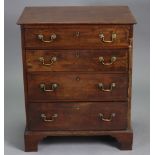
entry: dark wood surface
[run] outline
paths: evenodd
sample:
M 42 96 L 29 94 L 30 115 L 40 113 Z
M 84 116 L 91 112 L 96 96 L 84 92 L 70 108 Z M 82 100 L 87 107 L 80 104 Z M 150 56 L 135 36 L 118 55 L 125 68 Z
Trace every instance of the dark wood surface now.
M 38 143 L 45 138 L 51 136 L 101 136 L 109 136 L 109 135 L 117 140 L 118 144 L 117 142 L 118 145 L 117 145 L 120 150 L 132 150 L 132 148 L 133 132 L 131 128 L 126 129 L 128 130 L 122 130 L 104 131 L 106 130 L 98 131 L 63 131 L 43 131 L 45 132 L 39 131 L 31 131 L 26 129 L 25 132 L 24 137 L 25 135 L 25 151 L 28 152 L 36 152 L 38 149 Z
M 115 50 L 78 50 L 74 49 L 76 50 L 26 50 L 26 62 L 27 70 L 28 72 L 41 71 L 73 71 L 102 72 L 117 72 L 115 73 L 123 72 L 127 72 L 128 70 L 128 50 L 121 50 L 123 49 Z M 99 60 L 99 56 L 104 58 L 104 63 L 111 63 L 111 58 L 115 56 L 116 57 L 116 61 L 111 65 L 106 65 L 102 64 Z M 56 62 L 50 65 L 44 65 L 42 61 L 39 60 L 40 56 L 44 58 L 45 64 L 50 64 L 53 57 L 56 57 Z
M 128 99 L 128 78 L 126 74 L 112 74 L 94 73 L 96 74 L 88 73 L 81 73 L 71 72 L 67 73 L 61 72 L 57 73 L 53 72 L 54 73 L 50 73 L 46 72 L 48 73 L 34 73 L 28 74 L 28 100 L 32 102 L 57 101 L 74 101 L 72 100 L 81 101 L 119 101 L 117 100 L 123 101 Z M 42 83 L 46 84 L 45 85 L 46 89 L 51 89 L 51 83 L 56 83 L 60 86 L 53 92 L 43 92 L 40 88 L 40 84 Z M 98 87 L 98 83 L 103 83 L 105 89 L 110 89 L 112 83 L 116 83 L 116 87 L 111 90 L 113 91 L 107 92 L 101 91 Z M 76 79 L 79 78 L 78 80 Z
M 39 141 L 48 136 L 81 136 L 79 135 L 88 136 L 110 135 L 117 139 L 120 145 L 120 149 L 131 150 L 132 146 L 133 133 L 131 129 L 131 95 L 132 73 L 132 58 L 133 26 L 136 22 L 128 7 L 124 6 L 110 6 L 97 7 L 26 7 L 17 24 L 21 24 L 22 40 L 23 71 L 24 75 L 25 100 L 26 116 L 25 151 L 37 151 L 37 146 Z M 96 117 L 101 110 L 108 119 L 110 113 L 115 112 L 116 116 L 111 123 L 102 124 Z M 44 112 L 49 119 L 53 112 L 57 112 L 59 116 L 57 120 L 51 124 L 45 124 L 39 115 Z M 46 89 L 50 89 L 49 83 L 59 83 L 58 89 L 53 92 L 43 92 L 40 88 L 40 83 L 45 83 Z M 98 60 L 98 56 L 103 56 L 105 62 L 109 62 L 112 55 L 117 57 L 116 62 L 108 66 L 103 66 Z M 45 66 L 37 59 L 41 56 L 45 58 L 45 63 L 49 63 L 50 56 L 56 56 L 57 60 L 52 66 Z M 109 89 L 112 82 L 116 82 L 116 87 L 110 92 L 103 92 L 98 89 L 98 82 L 104 83 L 105 89 Z M 106 40 L 111 40 L 111 34 L 116 32 L 117 38 L 111 43 L 103 43 L 99 37 L 99 32 L 103 32 Z M 44 43 L 38 39 L 38 34 L 43 34 L 45 40 L 49 40 L 52 33 L 56 33 L 56 39 L 49 43 Z M 70 117 L 69 122 L 64 122 Z M 78 31 L 80 36 L 75 35 Z
M 126 130 L 127 128 L 127 111 L 128 107 L 127 102 L 100 102 L 102 103 L 96 102 L 85 102 L 77 103 L 73 103 L 36 103 L 29 103 L 28 110 L 29 108 L 29 116 L 28 114 L 29 121 L 28 125 L 29 123 L 28 129 L 33 131 L 33 130 L 37 131 L 62 130 L 93 130 Z M 53 115 L 56 114 L 59 116 L 56 118 L 51 122 L 46 122 L 41 118 L 41 114 L 45 114 L 49 120 L 50 120 Z M 99 116 L 99 113 L 102 113 L 106 119 L 110 119 L 110 116 L 114 113 L 115 113 L 115 117 L 113 117 L 111 121 L 107 122 L 106 121 L 102 121 Z
M 80 7 L 74 6 L 70 6 L 62 7 L 58 6 L 56 7 L 27 7 L 25 8 L 23 13 L 19 19 L 17 23 L 20 24 L 78 24 L 93 24 L 132 24 L 136 23 L 136 21 L 131 12 L 127 6 L 78 6 Z
M 129 25 L 89 25 L 91 26 L 83 25 L 69 25 L 65 26 L 57 25 L 55 26 L 50 26 L 50 28 L 31 28 L 25 29 L 25 47 L 29 49 L 80 49 L 100 49 L 113 47 L 118 48 L 127 48 L 129 45 L 130 32 L 131 26 Z M 116 39 L 111 43 L 106 43 L 102 42 L 99 36 L 101 32 L 105 35 L 105 40 L 111 40 L 112 33 L 116 33 Z M 49 43 L 42 42 L 42 41 L 38 39 L 38 35 L 41 34 L 43 35 L 45 40 L 50 40 L 50 37 L 52 33 L 56 34 L 56 39 L 53 41 Z M 77 38 L 76 33 L 79 32 L 79 36 Z

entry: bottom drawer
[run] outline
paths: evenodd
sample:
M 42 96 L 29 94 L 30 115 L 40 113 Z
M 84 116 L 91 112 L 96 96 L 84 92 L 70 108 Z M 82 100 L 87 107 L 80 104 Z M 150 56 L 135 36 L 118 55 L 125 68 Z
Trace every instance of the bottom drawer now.
M 74 103 L 29 103 L 28 106 L 28 126 L 29 130 L 39 130 L 37 131 L 46 130 L 98 130 L 122 130 L 127 128 L 127 120 L 128 106 L 127 102 L 79 102 L 81 103 L 76 102 Z

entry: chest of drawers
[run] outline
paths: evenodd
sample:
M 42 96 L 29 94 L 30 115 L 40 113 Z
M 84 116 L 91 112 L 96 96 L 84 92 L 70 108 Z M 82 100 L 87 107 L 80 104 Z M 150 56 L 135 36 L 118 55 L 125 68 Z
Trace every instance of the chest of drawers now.
M 133 25 L 136 22 L 127 6 L 96 6 L 92 7 L 26 7 L 18 21 L 21 26 L 22 44 L 23 67 L 25 95 L 26 119 L 25 142 L 25 151 L 37 151 L 38 142 L 48 136 L 102 136 L 106 135 L 114 137 L 118 141 L 120 149 L 125 150 L 132 149 L 132 145 L 133 133 L 131 127 L 131 92 L 132 70 L 132 53 L 133 31 Z

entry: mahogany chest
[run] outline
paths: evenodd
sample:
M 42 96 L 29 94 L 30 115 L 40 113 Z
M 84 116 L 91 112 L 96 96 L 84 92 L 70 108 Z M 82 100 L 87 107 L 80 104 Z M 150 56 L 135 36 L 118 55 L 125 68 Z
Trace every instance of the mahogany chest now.
M 26 118 L 25 143 L 25 151 L 37 151 L 38 142 L 48 136 L 102 136 L 106 135 L 114 137 L 118 142 L 120 149 L 128 150 L 132 148 L 132 144 L 133 134 L 131 126 L 131 94 L 132 72 L 132 60 L 133 26 L 136 22 L 128 7 L 126 6 L 90 6 L 84 7 L 26 7 L 23 12 L 17 23 L 21 25 L 23 68 L 25 95 Z

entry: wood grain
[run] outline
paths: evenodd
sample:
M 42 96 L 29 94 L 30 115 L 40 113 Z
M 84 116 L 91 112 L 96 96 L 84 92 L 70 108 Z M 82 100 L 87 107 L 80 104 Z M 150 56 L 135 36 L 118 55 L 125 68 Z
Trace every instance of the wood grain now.
M 88 25 L 90 26 L 84 25 L 70 25 L 66 26 L 58 25 L 52 25 L 54 26 L 50 26 L 50 28 L 35 28 L 25 29 L 25 47 L 28 49 L 56 49 L 101 49 L 109 47 L 122 48 L 128 48 L 129 42 L 129 37 L 130 25 Z M 112 33 L 116 33 L 116 40 L 111 43 L 106 43 L 102 42 L 99 36 L 101 32 L 105 35 L 105 40 L 111 40 L 112 34 Z M 45 43 L 38 39 L 38 38 L 39 33 L 43 35 L 45 40 L 50 40 L 51 33 L 52 34 L 56 34 L 56 39 L 53 41 L 49 43 Z M 76 32 L 79 32 L 79 37 L 76 36 Z
M 28 50 L 24 53 L 26 53 L 26 62 L 27 70 L 28 72 L 41 71 L 78 71 L 97 72 L 127 72 L 128 70 L 128 50 L 121 50 L 123 49 L 117 50 L 78 50 L 74 49 L 76 50 Z M 109 63 L 111 62 L 111 58 L 115 56 L 116 57 L 116 61 L 111 65 L 104 65 L 99 61 L 99 57 L 103 57 L 104 59 L 104 63 Z M 52 57 L 56 57 L 57 60 L 51 65 L 47 66 L 42 64 L 43 63 L 39 60 L 40 56 L 44 58 L 46 64 L 50 64 L 51 62 Z
M 26 7 L 23 12 L 17 23 L 18 24 L 78 24 L 93 24 L 91 23 L 100 24 L 134 24 L 137 22 L 136 21 L 132 14 L 130 10 L 127 6 L 68 6 L 64 7 L 58 6 L 56 7 Z
M 17 23 L 21 25 L 23 69 L 26 113 L 26 130 L 24 135 L 25 141 L 25 151 L 37 151 L 38 142 L 48 136 L 100 136 L 109 135 L 118 140 L 120 150 L 132 150 L 133 131 L 131 129 L 131 98 L 132 76 L 132 59 L 133 25 L 137 22 L 127 6 L 102 6 L 70 7 L 26 7 L 23 13 Z M 40 83 L 45 83 L 46 89 L 51 89 L 50 83 L 59 83 L 58 89 L 53 92 L 43 92 L 40 88 Z M 51 123 L 45 123 L 39 115 L 44 112 L 49 120 L 53 113 L 58 113 L 58 119 Z M 51 56 L 55 56 L 58 60 L 51 66 L 43 66 L 37 57 L 45 57 L 45 63 L 49 63 Z M 117 57 L 116 62 L 109 66 L 103 66 L 98 59 L 99 56 L 103 56 L 105 62 L 109 62 L 112 55 Z M 57 38 L 51 43 L 44 43 L 38 39 L 38 34 L 42 34 L 47 41 L 54 32 Z M 98 113 L 104 113 L 104 117 L 108 118 L 113 111 L 116 115 L 111 122 L 104 122 L 99 119 Z M 110 92 L 104 92 L 98 89 L 98 85 L 101 81 L 104 85 L 104 89 L 109 89 L 112 82 L 116 83 L 116 87 Z M 103 43 L 99 37 L 101 31 L 104 35 L 106 40 L 111 40 L 112 33 L 116 33 L 116 40 L 111 43 Z M 77 32 L 80 32 L 77 38 Z
M 132 148 L 133 132 L 131 128 L 126 129 L 128 130 L 107 131 L 103 130 L 99 131 L 64 131 L 43 131 L 45 132 L 39 131 L 31 131 L 26 129 L 25 132 L 25 151 L 28 152 L 32 151 L 36 152 L 38 149 L 38 144 L 42 139 L 47 137 L 48 136 L 101 136 L 110 136 L 116 139 L 118 143 L 117 147 L 121 150 L 132 150 Z
M 94 74 L 88 73 L 80 73 L 72 72 L 68 73 L 60 72 L 59 73 L 51 72 L 50 73 L 46 72 L 46 73 L 39 74 L 41 73 L 34 73 L 28 74 L 28 100 L 32 102 L 59 101 L 70 101 L 74 100 L 79 101 L 116 101 L 120 100 L 124 101 L 127 100 L 128 96 L 128 78 L 126 74 L 106 74 L 98 73 Z M 51 89 L 51 83 L 56 83 L 60 86 L 53 92 L 43 92 L 40 88 L 40 83 L 44 83 L 46 87 L 46 89 Z M 115 83 L 116 87 L 110 92 L 106 92 L 99 90 L 98 85 L 98 83 L 103 83 L 105 89 L 110 89 L 111 83 Z M 79 80 L 76 79 L 79 78 Z
M 29 109 L 29 125 L 28 129 L 31 130 L 35 131 L 56 130 L 75 130 L 73 131 L 80 130 L 126 130 L 127 128 L 127 111 L 128 107 L 126 102 L 100 102 L 102 103 L 94 102 L 89 102 L 79 103 L 73 102 L 75 103 L 38 103 L 30 103 L 28 107 Z M 51 118 L 54 114 L 58 114 L 58 117 L 53 120 L 55 121 L 49 122 L 44 122 L 41 116 L 42 113 L 46 115 L 48 119 L 52 119 Z M 109 119 L 112 113 L 115 113 L 115 117 L 109 122 L 102 121 L 99 117 L 99 113 L 103 114 L 105 118 Z

